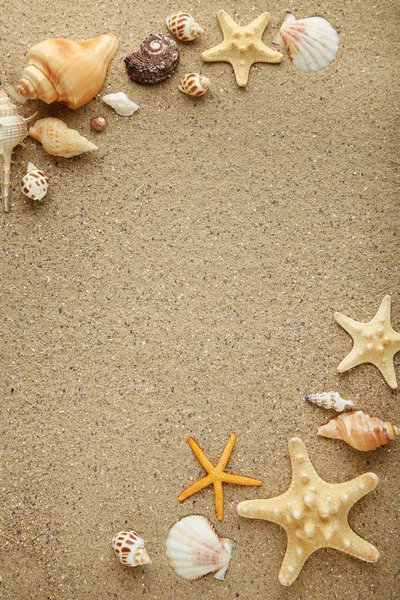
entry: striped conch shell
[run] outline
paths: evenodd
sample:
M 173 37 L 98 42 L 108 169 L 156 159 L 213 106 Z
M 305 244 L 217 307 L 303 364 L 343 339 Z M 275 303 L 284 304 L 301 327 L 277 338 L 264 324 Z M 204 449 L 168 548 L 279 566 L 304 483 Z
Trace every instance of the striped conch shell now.
M 373 450 L 381 446 L 386 444 L 400 435 L 400 429 L 388 422 L 385 422 L 377 417 L 372 417 L 362 411 L 353 411 L 344 413 L 333 418 L 326 424 L 318 428 L 317 434 L 329 438 L 342 440 L 354 448 L 361 451 L 366 451 Z
M 191 41 L 197 38 L 200 34 L 204 33 L 204 29 L 199 25 L 189 13 L 183 12 L 178 12 L 168 16 L 166 20 L 167 26 L 170 32 L 179 40 L 185 42 Z
M 67 127 L 65 123 L 59 119 L 49 117 L 37 121 L 33 127 L 29 129 L 29 135 L 35 139 L 41 142 L 45 150 L 51 155 L 68 158 L 87 152 L 98 150 L 96 146 L 76 131 Z
M 306 400 L 310 401 L 310 402 L 326 409 L 332 409 L 336 411 L 336 412 L 340 412 L 354 408 L 354 404 L 352 401 L 341 398 L 338 392 L 331 391 L 326 393 L 319 393 L 307 395 L 305 397 Z
M 112 545 L 116 556 L 124 566 L 134 567 L 152 563 L 146 551 L 143 539 L 134 531 L 121 531 L 112 537 Z
M 192 96 L 199 97 L 205 94 L 210 86 L 210 79 L 197 73 L 190 73 L 185 75 L 179 85 L 179 90 L 188 95 Z
M 20 94 L 31 99 L 39 99 L 49 104 L 55 101 L 64 101 L 69 108 L 75 109 L 89 102 L 99 91 L 104 83 L 108 66 L 115 55 L 119 45 L 118 38 L 114 34 L 108 33 L 95 38 L 79 42 L 58 38 L 48 39 L 32 47 L 27 56 L 27 65 L 17 88 Z
M 4 212 L 9 212 L 9 193 L 11 165 L 11 159 L 14 148 L 21 143 L 27 134 L 27 129 L 26 122 L 35 116 L 25 119 L 17 114 L 17 109 L 15 105 L 10 102 L 10 98 L 1 89 L 0 94 L 0 155 L 2 159 L 1 179 L 2 185 L 2 192 Z
M 21 190 L 23 194 L 33 200 L 40 201 L 46 196 L 49 182 L 47 175 L 36 167 L 32 162 L 29 162 L 27 168 L 27 172 L 22 179 L 21 186 Z

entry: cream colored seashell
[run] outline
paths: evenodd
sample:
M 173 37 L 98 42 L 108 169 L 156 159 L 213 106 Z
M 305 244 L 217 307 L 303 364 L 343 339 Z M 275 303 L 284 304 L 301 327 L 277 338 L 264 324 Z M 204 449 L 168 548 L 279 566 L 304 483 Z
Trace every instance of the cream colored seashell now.
M 49 181 L 47 175 L 36 167 L 32 162 L 29 162 L 27 168 L 27 172 L 22 179 L 21 186 L 21 190 L 23 194 L 33 200 L 41 201 L 47 195 Z
M 322 436 L 334 439 L 339 439 L 344 441 L 354 448 L 361 451 L 366 451 L 373 450 L 381 446 L 386 444 L 400 435 L 400 429 L 388 422 L 385 422 L 377 417 L 372 417 L 362 411 L 352 411 L 337 416 L 318 429 L 317 433 Z
M 183 12 L 177 12 L 167 17 L 166 21 L 168 29 L 175 37 L 181 41 L 186 42 L 196 39 L 199 35 L 204 33 L 204 29 L 199 25 L 189 13 Z
M 338 392 L 332 392 L 312 394 L 304 396 L 306 397 L 304 398 L 312 403 L 322 407 L 326 409 L 332 409 L 337 412 L 341 412 L 355 407 L 353 401 L 342 399 Z
M 202 96 L 210 87 L 210 81 L 208 78 L 197 73 L 190 73 L 185 75 L 179 85 L 179 90 L 188 95 L 198 97 Z
M 328 66 L 334 59 L 339 49 L 339 36 L 335 30 L 326 19 L 319 17 L 314 17 L 296 20 L 294 15 L 288 12 L 280 29 L 273 41 L 276 44 L 287 47 L 289 58 L 295 67 L 303 71 L 309 72 L 313 72 L 321 70 Z
M 100 90 L 104 83 L 108 66 L 115 55 L 119 45 L 118 38 L 114 34 L 108 33 L 95 38 L 79 42 L 56 38 L 46 40 L 32 47 L 27 56 L 27 65 L 17 88 L 20 94 L 31 99 L 38 98 L 49 104 L 55 101 L 64 101 L 69 108 L 75 109 L 89 102 Z
M 117 92 L 119 93 L 114 93 L 103 96 L 102 100 L 108 105 L 112 107 L 118 115 L 125 116 L 130 116 L 139 109 L 139 106 L 128 98 L 126 94 L 122 92 Z
M 134 531 L 122 531 L 113 536 L 112 545 L 116 556 L 124 566 L 134 567 L 152 563 L 146 551 L 143 539 Z
M 76 131 L 67 127 L 65 123 L 59 119 L 49 117 L 37 121 L 34 126 L 29 129 L 29 135 L 35 139 L 41 142 L 45 150 L 51 155 L 68 158 L 87 152 L 91 152 L 98 149 L 96 146 Z
M 21 143 L 27 134 L 27 129 L 26 122 L 33 117 L 25 119 L 17 114 L 17 109 L 15 105 L 11 103 L 9 98 L 1 89 L 0 94 L 0 155 L 2 159 L 1 179 L 2 183 L 2 192 L 4 212 L 9 212 L 9 194 L 11 166 L 11 159 L 14 148 Z
M 166 543 L 166 554 L 170 565 L 178 575 L 187 580 L 195 580 L 213 572 L 216 579 L 224 580 L 235 545 L 232 540 L 225 538 L 219 538 L 212 523 L 205 517 L 198 515 L 191 515 L 180 520 L 170 530 Z

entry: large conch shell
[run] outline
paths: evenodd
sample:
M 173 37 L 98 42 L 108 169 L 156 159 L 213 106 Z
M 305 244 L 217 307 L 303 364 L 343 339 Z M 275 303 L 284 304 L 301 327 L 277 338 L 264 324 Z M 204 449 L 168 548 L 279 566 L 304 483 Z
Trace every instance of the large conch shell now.
M 59 119 L 49 117 L 37 121 L 34 126 L 29 129 L 29 135 L 40 142 L 48 153 L 54 156 L 69 158 L 87 152 L 97 150 L 97 146 L 79 134 L 76 130 L 68 128 L 66 124 Z
M 108 33 L 95 38 L 79 42 L 58 38 L 48 39 L 32 47 L 27 56 L 27 65 L 17 88 L 20 94 L 31 99 L 39 98 L 48 104 L 57 101 L 64 101 L 69 108 L 75 109 L 89 102 L 99 91 L 103 85 L 108 67 L 115 55 L 119 44 L 118 38 L 114 34 Z
M 318 428 L 317 434 L 329 438 L 342 440 L 354 448 L 361 451 L 367 451 L 374 450 L 381 446 L 386 444 L 400 435 L 400 429 L 388 422 L 385 422 L 377 417 L 372 417 L 362 411 L 351 411 L 339 415 L 332 419 L 326 424 Z
M 11 158 L 14 147 L 21 143 L 27 134 L 27 129 L 26 122 L 35 116 L 25 119 L 17 114 L 17 109 L 15 105 L 10 102 L 10 99 L 4 91 L 0 90 L 0 154 L 2 161 L 1 177 L 4 212 L 9 212 L 9 194 L 11 163 Z

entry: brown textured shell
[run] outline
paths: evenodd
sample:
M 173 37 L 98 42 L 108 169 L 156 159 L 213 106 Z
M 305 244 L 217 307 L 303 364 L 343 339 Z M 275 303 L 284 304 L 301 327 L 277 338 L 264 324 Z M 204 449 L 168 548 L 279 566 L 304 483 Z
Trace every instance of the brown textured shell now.
M 107 126 L 107 122 L 105 118 L 101 116 L 92 119 L 90 123 L 92 129 L 98 132 L 101 132 L 105 130 Z
M 388 422 L 385 422 L 378 417 L 372 417 L 362 411 L 351 411 L 339 415 L 318 429 L 317 433 L 322 436 L 335 439 L 341 439 L 357 450 L 364 451 L 374 450 L 381 446 L 386 444 L 400 435 L 400 429 Z
M 166 36 L 156 34 L 153 34 L 142 40 L 140 50 L 135 51 L 124 59 L 125 64 L 129 77 L 134 81 L 141 83 L 158 83 L 168 78 L 176 71 L 179 61 L 179 52 L 176 43 Z

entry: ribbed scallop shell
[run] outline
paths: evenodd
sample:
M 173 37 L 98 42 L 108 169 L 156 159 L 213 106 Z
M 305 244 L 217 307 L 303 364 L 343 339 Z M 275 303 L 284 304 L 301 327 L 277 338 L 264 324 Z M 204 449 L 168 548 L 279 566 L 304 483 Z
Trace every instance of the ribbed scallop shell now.
M 28 162 L 27 172 L 22 179 L 21 186 L 21 190 L 25 196 L 29 197 L 30 199 L 40 201 L 47 195 L 49 181 L 47 175 L 36 167 L 32 162 Z
M 179 85 L 179 90 L 188 95 L 192 96 L 199 97 L 206 93 L 210 86 L 210 79 L 197 73 L 190 73 L 185 75 Z
M 49 117 L 37 121 L 33 127 L 29 129 L 29 135 L 35 139 L 41 142 L 45 150 L 50 154 L 54 156 L 58 156 L 68 158 L 87 152 L 98 150 L 96 146 L 76 131 L 67 127 L 65 123 L 59 119 Z
M 126 566 L 133 567 L 151 563 L 145 548 L 144 541 L 135 531 L 122 531 L 116 534 L 115 534 L 112 540 L 112 544 L 115 554 L 122 564 Z
M 352 401 L 343 399 L 338 392 L 333 392 L 311 394 L 305 396 L 305 399 L 316 405 L 317 405 L 326 409 L 332 409 L 337 412 L 341 412 L 355 407 Z
M 224 579 L 229 565 L 235 544 L 232 540 L 225 538 L 219 538 L 213 525 L 206 517 L 198 515 L 191 515 L 180 520 L 170 530 L 166 543 L 166 552 L 169 563 L 178 575 L 187 580 L 196 580 L 210 573 L 214 573 L 214 577 L 220 580 Z
M 335 30 L 326 19 L 319 17 L 314 17 L 296 20 L 295 16 L 288 12 L 278 33 L 274 39 L 274 43 L 282 45 L 286 45 L 289 57 L 295 67 L 303 71 L 309 72 L 313 72 L 321 70 L 328 66 L 334 59 L 339 49 L 339 36 Z
M 178 40 L 185 42 L 191 41 L 197 38 L 200 34 L 204 33 L 204 29 L 199 25 L 189 13 L 183 12 L 177 12 L 167 17 L 166 22 L 169 30 Z
M 385 422 L 377 417 L 372 417 L 362 411 L 351 411 L 337 416 L 324 425 L 318 428 L 317 434 L 328 438 L 339 439 L 344 441 L 354 448 L 361 451 L 366 451 L 373 450 L 381 446 L 386 444 L 400 435 L 400 429 L 388 422 Z
M 124 59 L 126 69 L 130 78 L 139 83 L 157 83 L 162 81 L 169 77 L 176 71 L 179 61 L 179 52 L 175 41 L 163 35 L 152 34 L 141 41 L 140 50 L 134 52 Z

